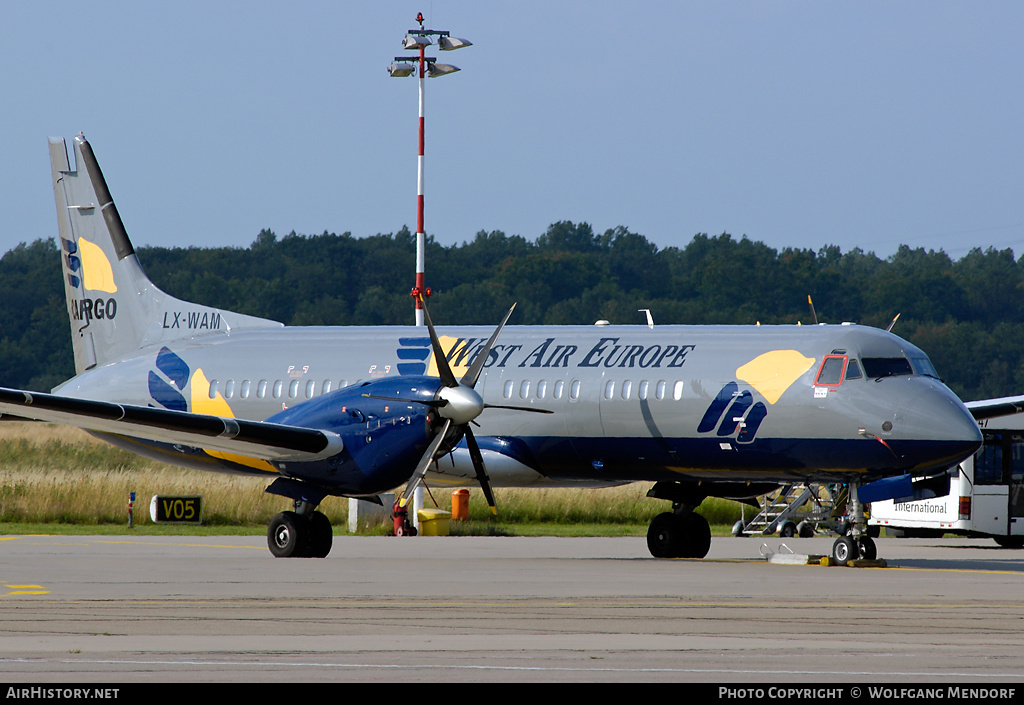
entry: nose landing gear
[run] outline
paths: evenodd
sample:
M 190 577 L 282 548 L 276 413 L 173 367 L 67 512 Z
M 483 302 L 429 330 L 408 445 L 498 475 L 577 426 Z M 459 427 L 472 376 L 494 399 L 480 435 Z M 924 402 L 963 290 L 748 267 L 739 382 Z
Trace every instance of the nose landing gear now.
M 838 538 L 833 544 L 832 557 L 835 564 L 845 566 L 850 562 L 858 559 L 873 560 L 877 559 L 877 550 L 874 542 L 867 532 L 867 524 L 863 506 L 859 499 L 858 494 L 859 483 L 852 480 L 849 484 L 848 515 L 853 523 L 849 534 Z

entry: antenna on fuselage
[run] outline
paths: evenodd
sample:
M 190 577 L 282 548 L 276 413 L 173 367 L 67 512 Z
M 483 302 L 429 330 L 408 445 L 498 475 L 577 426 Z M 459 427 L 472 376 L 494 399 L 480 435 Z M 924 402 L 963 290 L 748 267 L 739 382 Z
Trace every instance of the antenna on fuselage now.
M 816 315 L 813 303 L 810 295 L 808 295 L 807 299 L 810 307 L 810 311 L 812 316 L 812 318 L 814 325 L 818 325 L 818 321 Z
M 890 333 L 901 314 L 899 313 L 898 312 L 889 325 L 885 330 Z

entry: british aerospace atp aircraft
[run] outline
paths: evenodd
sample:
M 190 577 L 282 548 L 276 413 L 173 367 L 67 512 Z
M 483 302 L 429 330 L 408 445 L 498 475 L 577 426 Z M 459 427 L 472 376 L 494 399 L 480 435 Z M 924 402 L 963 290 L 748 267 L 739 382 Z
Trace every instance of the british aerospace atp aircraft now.
M 693 510 L 707 497 L 752 498 L 792 481 L 849 483 L 853 535 L 838 538 L 832 551 L 839 562 L 876 555 L 876 548 L 866 533 L 861 501 L 906 496 L 915 478 L 940 473 L 974 453 L 983 441 L 976 419 L 993 412 L 981 404 L 971 412 L 938 378 L 925 352 L 887 331 L 854 325 L 786 326 L 540 326 L 483 328 L 413 327 L 296 327 L 176 299 L 154 286 L 142 269 L 89 143 L 80 133 L 74 140 L 74 170 L 63 138 L 50 138 L 50 152 L 64 282 L 77 374 L 48 394 L 0 388 L 0 413 L 78 426 L 113 444 L 179 466 L 267 477 L 267 492 L 292 500 L 294 509 L 277 514 L 268 528 L 268 545 L 275 556 L 325 557 L 331 549 L 333 528 L 316 506 L 327 496 L 370 497 L 405 484 L 407 492 L 423 481 L 480 485 L 493 508 L 492 485 L 607 485 L 653 480 L 650 496 L 673 503 L 651 522 L 647 541 L 653 556 L 704 558 L 710 547 L 709 523 Z

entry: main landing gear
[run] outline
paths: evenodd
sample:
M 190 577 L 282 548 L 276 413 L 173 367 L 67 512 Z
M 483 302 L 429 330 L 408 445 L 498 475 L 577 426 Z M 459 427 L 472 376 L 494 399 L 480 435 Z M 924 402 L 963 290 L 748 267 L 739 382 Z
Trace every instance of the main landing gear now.
M 709 525 L 705 518 L 691 509 L 687 513 L 667 512 L 657 515 L 652 521 L 648 530 L 647 539 L 648 547 L 653 557 L 674 558 L 704 558 L 709 551 L 711 543 L 711 534 Z
M 679 483 L 657 483 L 648 493 L 649 497 L 672 500 L 673 504 L 673 511 L 660 514 L 653 519 L 648 529 L 647 542 L 650 553 L 655 557 L 664 558 L 704 558 L 710 550 L 711 540 L 710 528 L 705 518 L 693 511 L 705 498 L 704 494 L 689 486 L 685 486 Z
M 835 564 L 845 566 L 850 562 L 858 559 L 873 560 L 877 559 L 877 550 L 873 539 L 868 535 L 864 510 L 858 496 L 859 482 L 849 482 L 848 514 L 853 522 L 849 534 L 840 537 L 833 543 L 832 557 Z
M 333 538 L 333 529 L 327 517 L 322 512 L 314 511 L 315 507 L 305 502 L 295 501 L 295 511 L 281 512 L 272 519 L 268 527 L 268 545 L 272 554 L 277 557 L 303 557 L 322 558 L 327 556 L 332 548 Z

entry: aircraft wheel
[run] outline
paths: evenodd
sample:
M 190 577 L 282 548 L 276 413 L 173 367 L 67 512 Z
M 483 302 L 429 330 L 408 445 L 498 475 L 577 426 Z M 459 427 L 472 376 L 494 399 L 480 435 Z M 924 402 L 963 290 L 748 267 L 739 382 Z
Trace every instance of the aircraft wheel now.
M 707 520 L 701 515 L 694 512 L 688 515 L 682 523 L 685 533 L 682 556 L 692 558 L 704 558 L 710 550 L 711 540 L 711 532 Z
M 327 556 L 332 548 L 333 540 L 333 529 L 329 520 L 323 513 L 316 511 L 310 515 L 309 522 L 309 539 L 310 543 L 308 556 L 316 558 L 323 558 Z
M 858 548 L 856 543 L 851 536 L 842 536 L 833 543 L 833 558 L 837 565 L 844 566 L 851 560 L 855 560 L 858 556 Z
M 295 512 L 287 511 L 278 514 L 272 519 L 268 527 L 268 545 L 271 552 L 275 557 L 300 557 L 304 556 L 305 533 L 308 528 L 306 523 Z
M 870 536 L 864 535 L 858 541 L 859 556 L 866 560 L 874 560 L 877 556 L 877 549 L 874 541 Z
M 674 513 L 667 512 L 658 515 L 652 520 L 648 530 L 647 539 L 648 548 L 652 556 L 666 558 L 679 557 L 683 542 L 683 526 Z

